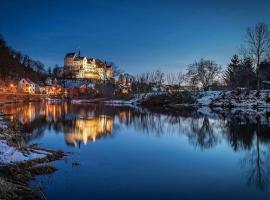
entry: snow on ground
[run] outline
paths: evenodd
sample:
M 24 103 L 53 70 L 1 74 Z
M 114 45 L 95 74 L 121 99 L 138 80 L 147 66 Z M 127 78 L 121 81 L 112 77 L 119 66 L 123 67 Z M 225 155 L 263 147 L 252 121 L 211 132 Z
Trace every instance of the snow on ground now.
M 213 99 L 217 98 L 221 93 L 220 91 L 207 91 L 199 93 L 198 98 L 197 100 L 198 104 L 203 105 L 210 105 Z
M 150 97 L 150 96 L 157 95 L 161 95 L 165 93 L 159 92 L 152 92 L 150 93 L 146 93 L 136 94 L 135 93 L 134 98 L 133 98 L 129 100 L 111 100 L 105 101 L 103 102 L 107 105 L 125 105 L 138 104 L 143 101 Z
M 136 103 L 137 102 L 133 99 L 129 100 L 112 100 L 104 101 L 105 105 L 131 105 Z
M 5 140 L 1 139 L 0 140 L 0 166 L 3 165 L 12 164 L 29 160 L 40 158 L 42 158 L 51 153 L 40 150 L 36 150 L 32 149 L 31 152 L 27 153 L 23 153 L 14 147 L 8 145 Z M 0 112 L 0 132 L 2 128 L 3 129 L 7 128 L 7 124 L 5 122 L 3 118 L 3 116 Z
M 259 92 L 255 90 L 247 91 L 249 90 L 242 90 L 238 91 L 222 91 L 224 92 L 217 91 L 213 91 L 201 92 L 198 96 L 198 97 L 197 101 L 199 105 L 207 106 L 209 105 L 225 107 L 243 107 L 247 108 L 258 107 L 270 107 L 270 91 L 268 90 L 262 90 Z
M 0 140 L 0 165 L 4 165 L 17 163 L 29 160 L 40 158 L 44 158 L 48 153 L 43 151 L 38 151 L 29 152 L 28 154 L 24 154 L 18 150 L 14 147 L 9 146 L 4 140 Z
M 107 105 L 127 105 L 136 104 L 142 100 L 144 98 L 143 95 L 135 95 L 134 98 L 133 98 L 129 100 L 109 100 L 103 102 Z
M 135 93 L 134 98 L 127 100 L 105 100 L 105 98 L 93 99 L 74 99 L 70 102 L 73 104 L 81 104 L 97 102 L 99 101 L 105 104 L 106 105 L 134 105 L 138 104 L 143 101 L 150 97 L 151 96 L 156 95 L 160 95 L 165 93 L 157 92 L 151 92 L 153 93 L 148 93 L 136 94 Z

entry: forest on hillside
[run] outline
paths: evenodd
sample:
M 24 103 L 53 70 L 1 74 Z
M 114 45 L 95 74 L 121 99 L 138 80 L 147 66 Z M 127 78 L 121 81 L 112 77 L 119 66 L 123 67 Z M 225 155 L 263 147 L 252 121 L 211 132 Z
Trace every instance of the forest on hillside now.
M 0 37 L 0 79 L 4 81 L 9 80 L 18 80 L 22 78 L 29 78 L 34 81 L 37 82 L 44 82 L 47 76 L 47 74 L 44 68 L 44 64 L 42 62 L 35 60 L 32 59 L 27 55 L 15 50 L 6 43 L 5 39 L 1 36 Z

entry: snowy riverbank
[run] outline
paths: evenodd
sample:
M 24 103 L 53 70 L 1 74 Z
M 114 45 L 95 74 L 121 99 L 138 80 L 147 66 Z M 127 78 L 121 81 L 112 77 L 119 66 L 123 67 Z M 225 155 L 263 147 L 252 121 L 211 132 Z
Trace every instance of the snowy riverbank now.
M 56 169 L 52 165 L 47 164 L 53 161 L 61 159 L 65 156 L 65 152 L 46 149 L 41 148 L 35 145 L 25 145 L 22 132 L 13 127 L 9 127 L 9 124 L 5 122 L 4 118 L 2 114 L 0 114 L 0 174 L 1 172 L 0 181 L 0 199 L 42 199 L 42 192 L 40 191 L 34 190 L 27 185 L 28 181 L 32 180 L 38 175 L 55 173 Z
M 4 115 L 0 113 L 0 166 L 18 163 L 36 159 L 44 158 L 52 153 L 44 151 L 36 149 L 25 146 L 21 145 L 23 142 L 22 138 L 20 134 L 14 130 L 11 130 L 8 126 L 8 124 L 4 121 L 3 116 Z
M 194 103 L 189 98 L 188 101 L 192 102 L 190 105 L 217 107 L 229 108 L 234 107 L 238 107 L 250 109 L 251 108 L 270 108 L 270 90 L 263 90 L 259 91 L 255 90 L 247 91 L 249 90 L 238 90 L 236 91 L 207 91 L 191 93 L 186 92 L 181 98 L 181 95 L 170 94 L 160 93 L 150 93 L 135 95 L 134 98 L 127 100 L 110 100 L 104 101 L 105 104 L 110 105 L 128 105 L 135 104 L 139 105 L 144 102 L 151 99 L 150 97 L 158 97 L 165 96 L 164 103 L 169 104 L 172 106 L 175 102 L 179 101 L 178 105 L 188 105 L 189 103 L 182 97 L 190 94 L 194 99 Z M 157 98 L 151 98 L 154 100 Z M 162 105 L 162 102 L 159 103 Z
M 46 151 L 35 149 L 29 149 L 29 151 L 22 152 L 15 147 L 11 146 L 6 143 L 8 142 L 4 140 L 0 140 L 0 165 L 6 165 L 19 163 L 32 160 L 44 158 L 49 155 L 51 155 L 51 153 Z
M 200 106 L 198 107 L 205 106 L 215 107 L 230 108 L 234 107 L 251 108 L 270 108 L 270 90 L 262 90 L 258 92 L 257 90 L 238 90 L 234 91 L 213 91 L 191 92 L 186 91 L 173 93 L 158 92 L 144 93 L 140 94 L 136 94 L 132 97 L 128 99 L 99 98 L 91 99 L 75 99 L 70 102 L 73 104 L 78 104 L 99 103 L 107 105 L 118 105 L 116 106 L 125 105 L 123 106 L 132 105 L 153 105 L 175 107 L 183 105 Z
M 3 114 L 0 113 L 0 166 L 6 165 L 10 165 L 33 160 L 45 158 L 49 156 L 53 156 L 53 154 L 58 151 L 56 151 L 43 149 L 38 147 L 39 146 L 31 145 L 25 145 L 25 143 L 23 137 L 23 133 L 18 130 L 13 129 L 15 128 L 10 128 L 3 118 Z
M 269 108 L 270 106 L 270 91 L 268 90 L 259 90 L 261 91 L 253 90 L 250 91 L 246 90 L 239 90 L 235 91 L 214 91 L 202 92 L 198 95 L 198 99 L 197 100 L 198 104 L 204 106 L 225 107 L 232 107 L 253 108 Z

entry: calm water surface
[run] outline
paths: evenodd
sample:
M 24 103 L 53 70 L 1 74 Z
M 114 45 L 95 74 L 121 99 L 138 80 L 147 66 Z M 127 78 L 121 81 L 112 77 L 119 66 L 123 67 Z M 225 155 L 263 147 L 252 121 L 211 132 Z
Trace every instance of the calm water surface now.
M 10 114 L 10 121 L 23 129 L 29 135 L 25 138 L 28 143 L 36 143 L 41 146 L 73 152 L 67 159 L 51 163 L 59 170 L 49 176 L 40 176 L 34 181 L 30 183 L 33 187 L 42 186 L 47 199 L 200 199 L 270 199 L 270 125 L 251 122 L 222 117 L 209 118 L 189 109 L 176 113 L 147 112 L 139 108 L 119 107 L 106 107 L 86 105 L 52 104 L 31 104 L 24 105 L 8 105 L 0 110 L 6 114 Z M 71 164 L 75 162 L 79 162 L 79 167 Z

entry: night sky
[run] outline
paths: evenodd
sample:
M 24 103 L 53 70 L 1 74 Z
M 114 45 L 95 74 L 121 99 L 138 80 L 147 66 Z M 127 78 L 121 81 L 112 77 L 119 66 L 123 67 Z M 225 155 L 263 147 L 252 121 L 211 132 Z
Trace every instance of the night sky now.
M 186 65 L 201 58 L 212 59 L 224 66 L 228 63 L 232 54 L 239 52 L 240 45 L 243 41 L 246 28 L 259 22 L 270 23 L 270 1 L 224 1 L 220 0 L 212 1 L 154 1 L 140 0 L 115 1 L 111 0 L 105 1 L 82 1 L 76 0 L 56 1 L 27 0 L 9 1 L 1 0 L 0 25 L 0 33 L 12 47 L 32 57 L 41 61 L 48 67 L 57 64 L 63 65 L 63 58 L 67 52 L 80 50 L 82 55 L 113 61 L 117 65 L 127 72 L 135 74 L 144 71 L 149 71 L 153 69 L 160 69 L 164 71 L 178 71 L 186 69 Z

